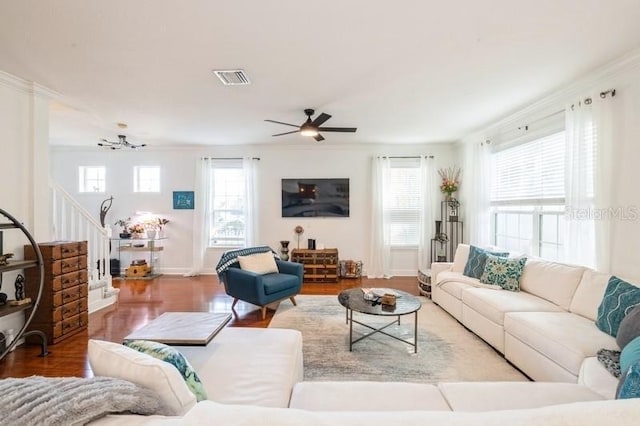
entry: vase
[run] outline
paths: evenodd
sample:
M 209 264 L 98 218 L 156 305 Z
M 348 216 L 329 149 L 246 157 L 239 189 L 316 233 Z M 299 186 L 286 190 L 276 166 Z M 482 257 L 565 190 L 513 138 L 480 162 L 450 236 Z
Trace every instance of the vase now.
M 131 238 L 131 234 L 127 232 L 123 232 L 119 234 L 119 237 L 122 239 L 129 239 Z
M 287 261 L 289 258 L 289 249 L 288 247 L 290 242 L 288 241 L 280 241 L 281 246 L 281 258 L 283 261 Z
M 147 230 L 146 232 L 148 240 L 149 239 L 155 239 L 156 237 L 157 231 L 155 230 Z

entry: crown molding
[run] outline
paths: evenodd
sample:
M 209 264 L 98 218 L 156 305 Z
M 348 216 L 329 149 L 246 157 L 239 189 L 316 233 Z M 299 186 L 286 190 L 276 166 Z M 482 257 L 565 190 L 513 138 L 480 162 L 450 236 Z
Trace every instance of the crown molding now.
M 528 121 L 532 121 L 563 108 L 575 98 L 589 95 L 593 96 L 595 92 L 599 92 L 611 89 L 605 84 L 612 84 L 615 80 L 635 70 L 640 67 L 640 48 L 631 51 L 619 58 L 591 71 L 572 84 L 562 86 L 548 92 L 540 98 L 527 106 L 520 108 L 487 126 L 473 132 L 462 138 L 462 144 L 482 141 L 506 129 L 516 127 Z
M 0 84 L 29 95 L 33 95 L 49 99 L 61 99 L 61 94 L 38 83 L 29 81 L 13 75 L 4 71 L 0 71 Z

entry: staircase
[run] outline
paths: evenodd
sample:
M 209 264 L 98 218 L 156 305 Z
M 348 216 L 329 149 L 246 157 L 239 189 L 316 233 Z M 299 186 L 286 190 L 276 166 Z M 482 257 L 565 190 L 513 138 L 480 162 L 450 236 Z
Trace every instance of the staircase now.
M 54 240 L 86 240 L 88 249 L 87 256 L 88 262 L 88 284 L 89 288 L 88 303 L 88 311 L 91 313 L 116 303 L 118 298 L 119 289 L 113 288 L 110 270 L 110 245 L 111 229 L 108 225 L 104 227 L 83 207 L 78 203 L 57 183 L 50 179 L 49 184 L 51 192 L 52 231 Z

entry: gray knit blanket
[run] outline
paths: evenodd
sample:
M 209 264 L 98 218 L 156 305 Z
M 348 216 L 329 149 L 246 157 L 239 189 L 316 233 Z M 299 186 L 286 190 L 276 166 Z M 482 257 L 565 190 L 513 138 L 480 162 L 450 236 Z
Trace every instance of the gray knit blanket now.
M 83 425 L 108 414 L 119 413 L 126 413 L 146 415 L 157 414 L 170 414 L 157 395 L 153 391 L 124 380 L 106 377 L 84 378 L 48 378 L 36 376 L 25 378 L 9 378 L 0 380 L 0 425 Z

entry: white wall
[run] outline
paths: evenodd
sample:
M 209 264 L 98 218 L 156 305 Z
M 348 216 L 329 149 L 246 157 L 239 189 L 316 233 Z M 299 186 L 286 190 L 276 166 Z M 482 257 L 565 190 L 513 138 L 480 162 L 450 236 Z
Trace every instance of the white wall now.
M 0 71 L 0 170 L 2 170 L 2 184 L 0 184 L 0 207 L 21 222 L 38 241 L 48 240 L 48 189 L 48 100 L 40 88 L 33 84 Z M 19 230 L 12 229 L 3 231 L 3 253 L 14 253 L 16 259 L 23 259 L 23 245 L 29 242 Z M 24 323 L 24 314 L 21 312 L 0 318 L 0 331 L 13 328 L 16 333 Z M 3 274 L 2 289 L 10 298 L 14 297 L 14 281 L 19 271 Z M 6 222 L 5 218 L 1 217 L 0 222 Z
M 553 94 L 543 98 L 483 130 L 465 138 L 462 149 L 468 162 L 474 160 L 470 153 L 470 144 L 490 139 L 502 129 L 514 128 L 538 117 L 543 117 L 562 108 L 578 99 L 590 96 L 598 96 L 601 91 L 616 88 L 616 96 L 608 101 L 613 104 L 613 125 L 614 129 L 613 156 L 613 173 L 608 178 L 612 183 L 611 208 L 622 208 L 627 212 L 636 212 L 635 216 L 630 214 L 625 218 L 614 218 L 611 223 L 612 232 L 609 252 L 611 259 L 611 273 L 640 283 L 640 263 L 637 256 L 640 251 L 640 193 L 638 189 L 640 156 L 640 77 L 640 52 L 633 53 L 598 69 L 569 86 L 556 90 Z M 474 213 L 466 210 L 466 217 Z M 473 231 L 464 234 L 472 235 Z
M 369 253 L 371 187 L 370 183 L 371 159 L 373 155 L 409 155 L 434 154 L 439 167 L 456 163 L 457 148 L 452 144 L 408 145 L 329 145 L 301 140 L 299 146 L 257 145 L 240 147 L 218 146 L 207 148 L 176 148 L 168 149 L 149 147 L 136 151 L 111 151 L 92 146 L 84 149 L 65 147 L 51 148 L 52 177 L 90 211 L 95 212 L 97 218 L 101 201 L 111 195 L 115 196 L 113 206 L 108 215 L 107 222 L 113 224 L 117 219 L 134 215 L 136 211 L 150 211 L 172 220 L 165 230 L 169 239 L 158 268 L 165 273 L 184 273 L 190 269 L 192 256 L 193 210 L 172 210 L 172 191 L 195 189 L 195 165 L 201 156 L 227 157 L 252 156 L 259 157 L 259 242 L 279 250 L 281 240 L 291 240 L 290 249 L 297 246 L 294 226 L 301 225 L 305 230 L 299 245 L 306 248 L 306 238 L 314 238 L 326 247 L 337 247 L 341 258 L 363 260 L 367 268 Z M 350 178 L 350 218 L 281 218 L 281 178 Z M 133 194 L 132 189 L 132 170 L 135 165 L 160 165 L 162 172 L 162 189 L 160 194 Z M 105 165 L 107 169 L 107 194 L 78 194 L 77 172 L 78 166 Z M 394 252 L 394 275 L 417 275 L 417 250 Z M 213 270 L 222 250 L 209 250 L 206 265 L 209 271 Z M 199 195 L 195 194 L 195 203 L 199 203 Z

